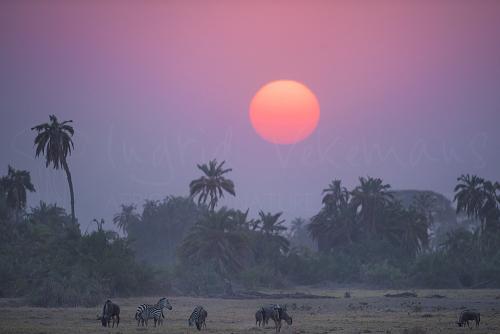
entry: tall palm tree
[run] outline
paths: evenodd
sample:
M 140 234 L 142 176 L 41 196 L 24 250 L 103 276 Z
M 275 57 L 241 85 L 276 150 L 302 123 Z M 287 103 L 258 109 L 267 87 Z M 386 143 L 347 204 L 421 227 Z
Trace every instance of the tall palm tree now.
M 380 178 L 364 177 L 359 177 L 360 184 L 352 192 L 352 204 L 358 211 L 360 219 L 363 224 L 371 234 L 376 235 L 378 228 L 377 214 L 380 213 L 386 204 L 393 200 L 393 196 L 390 191 L 391 186 L 388 184 L 384 184 Z
M 35 189 L 31 181 L 30 173 L 27 171 L 14 169 L 10 164 L 8 167 L 8 174 L 0 180 L 3 189 L 5 193 L 6 199 L 7 204 L 9 208 L 15 211 L 16 217 L 16 221 L 19 222 L 20 214 L 26 207 L 27 199 L 27 191 L 34 192 Z
M 323 207 L 317 215 L 313 216 L 310 223 L 307 227 L 310 235 L 317 243 L 319 251 L 328 252 L 333 248 L 345 244 L 350 244 L 352 241 L 352 236 L 354 228 L 354 215 L 355 211 L 350 203 L 351 199 L 349 191 L 342 185 L 340 180 L 333 180 L 323 191 L 324 196 L 322 200 Z
M 34 141 L 36 148 L 36 158 L 40 155 L 44 155 L 46 160 L 46 167 L 52 164 L 54 169 L 63 168 L 66 174 L 70 192 L 71 210 L 71 214 L 73 222 L 76 222 L 74 205 L 74 193 L 72 179 L 67 160 L 67 156 L 70 155 L 74 145 L 72 139 L 74 132 L 73 126 L 69 125 L 73 120 L 59 122 L 55 115 L 50 115 L 49 118 L 50 119 L 49 123 L 43 123 L 32 128 L 30 128 L 38 133 Z
M 199 178 L 192 181 L 189 186 L 190 190 L 190 196 L 193 198 L 198 196 L 198 204 L 202 203 L 205 204 L 210 198 L 208 206 L 210 211 L 214 211 L 219 199 L 224 196 L 224 191 L 234 196 L 235 196 L 234 184 L 232 180 L 228 179 L 223 175 L 233 170 L 230 168 L 224 170 L 223 166 L 226 161 L 222 161 L 219 165 L 216 159 L 212 159 L 208 164 L 197 165 L 197 167 L 205 174 Z
M 131 225 L 140 221 L 140 215 L 135 211 L 137 207 L 133 204 L 126 205 L 122 203 L 121 208 L 121 212 L 114 215 L 113 219 L 113 223 L 120 229 L 125 233 L 128 233 L 128 230 Z
M 207 262 L 213 262 L 215 265 L 215 269 L 221 277 L 227 278 L 229 274 L 236 272 L 242 268 L 245 260 L 250 251 L 249 244 L 244 232 L 239 229 L 232 218 L 232 212 L 224 207 L 217 211 L 210 211 L 194 226 L 184 240 L 179 249 L 179 255 L 183 258 L 196 264 Z

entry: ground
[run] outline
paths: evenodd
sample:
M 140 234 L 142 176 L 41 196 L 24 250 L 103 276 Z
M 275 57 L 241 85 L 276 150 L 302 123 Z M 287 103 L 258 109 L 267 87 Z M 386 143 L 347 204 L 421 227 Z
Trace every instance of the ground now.
M 345 290 L 324 290 L 310 289 L 304 292 L 339 297 L 335 299 L 299 299 L 259 300 L 251 299 L 237 300 L 182 297 L 173 297 L 169 298 L 174 310 L 165 312 L 166 320 L 163 327 L 154 328 L 151 321 L 149 328 L 139 327 L 133 319 L 137 305 L 144 302 L 152 303 L 158 299 L 150 297 L 121 299 L 113 299 L 121 308 L 121 321 L 118 329 L 103 328 L 95 317 L 102 307 L 86 308 L 36 308 L 23 305 L 20 300 L 0 299 L 0 334 L 12 333 L 54 334 L 65 333 L 187 333 L 187 320 L 195 305 L 203 305 L 208 311 L 207 329 L 202 331 L 208 333 L 275 333 L 270 326 L 264 329 L 255 326 L 254 313 L 260 305 L 271 303 L 287 304 L 290 314 L 293 318 L 293 326 L 283 325 L 282 333 L 403 333 L 446 333 L 500 333 L 500 290 L 416 290 L 418 298 L 388 298 L 383 295 L 395 291 L 369 290 L 350 290 L 352 298 L 343 298 Z M 465 308 L 476 309 L 481 313 L 481 326 L 472 330 L 457 327 L 456 322 L 458 314 Z M 433 295 L 441 295 L 447 298 L 428 298 Z M 190 328 L 190 334 L 198 331 L 194 328 Z

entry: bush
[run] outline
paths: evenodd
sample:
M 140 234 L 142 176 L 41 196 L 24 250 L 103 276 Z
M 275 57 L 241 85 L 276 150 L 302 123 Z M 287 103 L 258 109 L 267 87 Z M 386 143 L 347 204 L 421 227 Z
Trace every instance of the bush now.
M 208 263 L 197 265 L 191 265 L 184 263 L 179 263 L 174 269 L 174 274 L 173 285 L 183 293 L 200 296 L 223 293 L 225 288 L 223 279 L 216 273 L 214 264 Z
M 259 265 L 243 270 L 238 276 L 238 278 L 245 288 L 250 289 L 255 289 L 256 287 L 277 288 L 282 288 L 287 285 L 286 280 L 282 274 L 273 269 L 268 266 L 263 265 Z
M 374 284 L 380 286 L 388 287 L 392 287 L 402 282 L 404 276 L 400 269 L 394 266 L 389 264 L 388 261 L 383 261 L 385 262 L 363 265 L 361 268 L 361 278 L 364 283 Z
M 442 252 L 436 252 L 422 255 L 418 257 L 410 272 L 411 282 L 414 286 L 430 288 L 458 288 L 461 286 L 454 265 L 450 263 L 448 257 Z
M 97 279 L 85 276 L 82 272 L 74 272 L 68 277 L 64 277 L 54 273 L 49 275 L 48 279 L 41 280 L 39 284 L 35 285 L 31 290 L 28 298 L 31 303 L 36 306 L 50 307 L 69 306 L 85 306 L 89 307 L 98 305 L 110 294 L 100 283 Z

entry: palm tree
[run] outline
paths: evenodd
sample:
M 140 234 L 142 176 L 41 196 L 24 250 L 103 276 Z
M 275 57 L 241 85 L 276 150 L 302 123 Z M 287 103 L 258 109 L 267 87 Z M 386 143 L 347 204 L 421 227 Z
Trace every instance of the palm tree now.
M 55 204 L 48 204 L 42 201 L 40 201 L 39 205 L 31 209 L 31 213 L 29 215 L 29 219 L 35 224 L 49 224 L 54 221 L 63 221 L 65 220 L 69 221 L 69 218 L 63 208 L 59 207 Z
M 359 215 L 361 222 L 372 235 L 376 235 L 378 232 L 378 227 L 377 214 L 381 212 L 385 205 L 392 201 L 393 196 L 389 190 L 391 185 L 387 184 L 383 184 L 383 182 L 380 178 L 364 177 L 359 177 L 360 184 L 351 192 L 352 198 L 352 204 L 356 209 Z
M 465 174 L 467 175 L 462 175 L 457 179 L 458 183 L 454 190 L 455 192 L 454 200 L 457 204 L 457 212 L 463 212 L 470 218 L 480 219 L 481 224 L 481 233 L 485 232 L 486 229 L 494 227 L 500 215 L 499 207 L 500 184 L 496 182 L 487 181 L 475 175 Z
M 348 203 L 350 197 L 349 193 L 347 189 L 341 185 L 341 180 L 333 180 L 326 189 L 323 189 L 324 196 L 321 202 L 327 207 L 336 209 L 345 205 Z
M 214 211 L 219 199 L 224 196 L 224 192 L 227 192 L 232 195 L 235 196 L 234 184 L 232 180 L 228 179 L 223 175 L 233 170 L 231 168 L 223 169 L 224 161 L 222 161 L 219 165 L 216 159 L 214 159 L 209 161 L 208 166 L 207 164 L 197 165 L 197 167 L 205 174 L 199 178 L 192 181 L 189 186 L 190 188 L 190 196 L 193 198 L 198 195 L 198 204 L 203 203 L 205 205 L 209 197 L 210 199 L 208 206 L 210 211 Z
M 120 229 L 125 233 L 128 233 L 128 230 L 131 225 L 140 221 L 140 215 L 135 211 L 137 207 L 133 204 L 126 205 L 122 203 L 121 208 L 121 212 L 114 215 L 113 219 L 113 223 Z
M 310 223 L 307 227 L 310 235 L 318 244 L 318 250 L 325 252 L 329 251 L 333 248 L 345 244 L 350 244 L 352 241 L 352 237 L 354 226 L 354 210 L 350 202 L 351 198 L 349 191 L 342 185 L 340 180 L 333 180 L 323 192 L 324 196 L 322 200 L 323 206 L 319 213 L 312 217 Z
M 20 213 L 25 209 L 27 201 L 27 191 L 34 192 L 35 189 L 31 181 L 30 173 L 27 171 L 14 169 L 10 164 L 8 167 L 8 174 L 0 180 L 1 187 L 5 193 L 6 200 L 7 206 L 11 209 L 15 211 L 16 217 L 16 222 L 19 222 L 19 217 Z
M 259 214 L 261 225 L 261 230 L 264 234 L 269 235 L 276 235 L 288 229 L 283 225 L 286 220 L 279 220 L 283 212 L 279 212 L 275 214 L 269 213 L 271 212 L 265 213 L 260 210 Z
M 222 277 L 227 278 L 229 274 L 234 273 L 243 268 L 246 257 L 250 250 L 248 240 L 243 232 L 236 225 L 232 217 L 232 212 L 224 207 L 217 211 L 211 211 L 204 215 L 200 221 L 193 226 L 190 233 L 187 235 L 179 249 L 179 255 L 186 260 L 190 261 L 195 264 L 210 262 L 214 262 L 216 272 Z
M 428 235 L 429 222 L 425 214 L 419 211 L 412 205 L 407 209 L 398 201 L 394 201 L 385 206 L 384 212 L 384 216 L 386 220 L 386 224 L 384 224 L 379 232 L 393 244 L 393 245 L 398 246 L 405 250 L 408 255 L 412 257 L 427 248 L 429 244 L 429 233 Z
M 37 131 L 37 135 L 34 141 L 36 148 L 36 157 L 42 154 L 45 155 L 47 168 L 51 163 L 54 169 L 58 169 L 62 167 L 65 171 L 69 185 L 71 206 L 71 214 L 73 222 L 76 222 L 74 206 L 74 193 L 72 179 L 67 160 L 67 156 L 70 155 L 74 145 L 72 139 L 74 132 L 73 126 L 69 125 L 72 121 L 59 122 L 55 115 L 49 115 L 50 123 L 45 123 L 35 126 L 30 129 Z
M 322 208 L 318 214 L 312 217 L 311 222 L 306 226 L 313 240 L 317 241 L 319 251 L 327 252 L 336 247 L 352 243 L 355 230 L 355 212 L 354 208 L 346 203 L 346 204 L 334 210 L 329 209 L 326 207 Z
M 463 212 L 470 218 L 474 218 L 481 219 L 481 211 L 483 206 L 484 196 L 482 187 L 485 180 L 475 175 L 465 174 L 467 175 L 462 175 L 456 180 L 459 182 L 454 189 L 455 195 L 454 200 L 457 204 L 456 213 Z
M 254 230 L 251 235 L 253 242 L 253 249 L 256 260 L 262 262 L 269 262 L 275 269 L 280 256 L 288 253 L 290 246 L 290 241 L 282 234 L 287 230 L 287 226 L 283 226 L 285 220 L 280 219 L 282 212 L 274 214 L 267 212 L 260 211 L 259 216 L 258 223 L 254 223 L 261 228 L 259 231 Z

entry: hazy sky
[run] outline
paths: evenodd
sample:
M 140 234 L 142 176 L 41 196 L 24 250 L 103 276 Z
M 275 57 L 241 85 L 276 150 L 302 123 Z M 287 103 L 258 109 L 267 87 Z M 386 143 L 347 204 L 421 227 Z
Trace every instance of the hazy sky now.
M 460 173 L 473 173 L 500 181 L 500 1 L 418 1 L 202 1 L 156 2 L 66 1 L 0 1 L 0 169 L 5 175 L 8 164 L 30 171 L 38 193 L 30 196 L 30 206 L 42 200 L 69 208 L 69 196 L 64 172 L 47 170 L 43 160 L 34 158 L 32 125 L 47 121 L 52 112 L 62 119 L 72 119 L 76 130 L 74 154 L 69 158 L 76 195 L 76 213 L 84 230 L 93 217 L 109 220 L 122 203 L 143 203 L 143 199 L 160 199 L 169 194 L 187 195 L 189 181 L 200 174 L 195 165 L 215 157 L 234 169 L 231 178 L 235 181 L 237 198 L 224 200 L 223 204 L 249 209 L 252 217 L 260 210 L 285 211 L 285 217 L 310 216 L 320 208 L 321 190 L 334 178 L 341 178 L 349 188 L 356 184 L 358 176 L 379 176 L 396 188 L 430 189 L 450 195 Z M 307 140 L 291 146 L 276 146 L 261 139 L 252 128 L 247 114 L 251 98 L 262 85 L 276 79 L 292 79 L 306 84 L 317 96 L 322 110 L 318 128 Z

